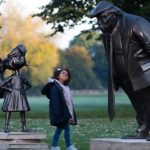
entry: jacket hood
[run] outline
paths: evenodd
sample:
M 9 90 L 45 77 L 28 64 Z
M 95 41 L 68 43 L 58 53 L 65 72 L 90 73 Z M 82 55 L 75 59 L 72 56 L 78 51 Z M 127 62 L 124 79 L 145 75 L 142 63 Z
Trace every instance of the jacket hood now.
M 47 83 L 50 83 L 55 81 L 55 79 L 49 77 Z

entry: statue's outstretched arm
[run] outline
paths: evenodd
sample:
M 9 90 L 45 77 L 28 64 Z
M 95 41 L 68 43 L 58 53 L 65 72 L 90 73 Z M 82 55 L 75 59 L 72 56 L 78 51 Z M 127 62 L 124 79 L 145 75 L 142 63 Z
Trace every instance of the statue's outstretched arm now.
M 32 87 L 31 83 L 27 80 L 25 78 L 24 81 L 25 86 L 26 84 L 25 91 L 26 91 Z

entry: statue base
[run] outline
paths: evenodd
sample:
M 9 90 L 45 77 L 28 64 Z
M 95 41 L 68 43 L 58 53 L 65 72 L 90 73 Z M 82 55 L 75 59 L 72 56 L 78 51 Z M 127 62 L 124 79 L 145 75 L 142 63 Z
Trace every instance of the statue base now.
M 101 138 L 97 139 L 91 139 L 90 146 L 90 150 L 150 150 L 150 141 L 146 141 L 146 139 L 127 139 L 111 138 Z
M 48 145 L 44 143 L 42 143 L 42 140 L 46 138 L 46 135 L 44 134 L 28 132 L 12 132 L 8 133 L 0 132 L 0 150 L 11 150 L 9 149 L 14 150 L 48 150 Z

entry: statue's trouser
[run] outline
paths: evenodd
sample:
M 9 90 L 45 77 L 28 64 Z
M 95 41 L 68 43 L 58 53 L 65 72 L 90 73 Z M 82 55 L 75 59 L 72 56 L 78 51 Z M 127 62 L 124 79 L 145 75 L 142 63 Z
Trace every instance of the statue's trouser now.
M 22 132 L 33 132 L 33 130 L 32 129 L 28 129 L 26 126 L 26 112 L 25 111 L 21 111 L 20 114 L 22 126 Z
M 137 131 L 136 129 L 137 134 L 140 133 L 141 133 L 145 136 L 147 136 L 149 134 L 150 124 L 150 88 L 148 88 L 138 91 L 134 91 L 132 85 L 130 81 L 129 80 L 125 82 L 124 81 L 120 82 L 120 85 L 125 92 L 128 96 L 132 104 L 132 105 L 136 112 L 136 118 L 138 125 Z
M 144 112 L 143 113 L 145 112 L 145 116 L 144 114 L 145 118 L 145 122 L 147 123 L 147 129 L 149 133 L 150 129 L 150 87 L 146 87 L 148 88 L 145 88 L 141 90 L 137 91 L 137 93 L 140 98 L 141 103 L 143 104 L 143 108 Z M 141 131 L 143 127 L 144 129 L 144 126 L 142 126 L 141 129 Z
M 21 111 L 20 114 L 22 126 L 22 131 L 24 132 L 28 132 L 29 129 L 26 128 L 26 116 L 25 111 Z M 8 133 L 9 131 L 10 133 L 9 127 L 9 123 L 11 115 L 11 111 L 7 111 L 9 112 L 6 112 L 5 117 L 5 123 L 4 132 Z
M 9 128 L 9 121 L 11 116 L 11 112 L 9 111 L 5 113 L 5 123 L 4 132 L 8 133 L 9 131 L 10 133 Z
M 25 111 L 21 111 L 20 114 L 22 126 L 22 131 L 25 131 L 26 129 L 26 115 Z

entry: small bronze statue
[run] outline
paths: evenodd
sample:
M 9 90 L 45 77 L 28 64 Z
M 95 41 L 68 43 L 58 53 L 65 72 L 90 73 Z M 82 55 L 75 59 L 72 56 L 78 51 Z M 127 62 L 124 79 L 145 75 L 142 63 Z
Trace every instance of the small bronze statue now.
M 109 64 L 108 81 L 108 109 L 110 118 L 112 121 L 115 113 L 114 106 L 114 88 L 117 92 L 120 86 L 128 96 L 136 113 L 136 120 L 138 124 L 135 135 L 127 136 L 123 138 L 140 139 L 149 137 L 150 123 L 150 23 L 143 18 L 135 15 L 129 14 L 125 12 L 113 4 L 107 1 L 100 1 L 91 13 L 91 18 L 96 17 L 98 21 L 99 26 L 102 32 L 102 36 L 105 49 L 108 59 Z
M 26 79 L 22 78 L 19 72 L 21 68 L 27 65 L 25 55 L 27 50 L 26 49 L 24 45 L 20 44 L 10 52 L 7 56 L 7 57 L 0 61 L 1 65 L 0 74 L 1 74 L 0 83 L 0 89 L 1 97 L 5 98 L 4 99 L 3 105 L 2 107 L 2 111 L 6 113 L 5 118 L 5 123 L 4 132 L 8 133 L 10 132 L 9 127 L 9 122 L 11 114 L 11 112 L 20 112 L 21 121 L 22 125 L 22 132 L 30 132 L 31 130 L 26 128 L 26 112 L 31 110 L 26 96 L 26 90 L 28 90 L 31 86 L 31 84 Z M 3 76 L 3 72 L 7 69 L 12 70 L 13 72 L 13 74 L 8 77 L 4 78 Z

